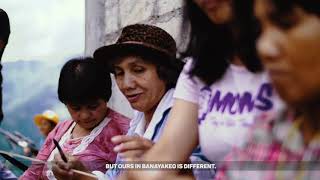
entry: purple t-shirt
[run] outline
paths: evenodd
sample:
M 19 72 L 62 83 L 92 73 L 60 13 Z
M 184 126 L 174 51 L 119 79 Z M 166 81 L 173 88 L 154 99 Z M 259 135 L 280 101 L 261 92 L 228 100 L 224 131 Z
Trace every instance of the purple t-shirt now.
M 231 65 L 221 79 L 210 86 L 205 85 L 202 81 L 195 77 L 191 78 L 188 73 L 192 65 L 192 60 L 188 60 L 178 80 L 175 93 L 173 98 L 182 99 L 199 105 L 198 113 L 199 135 L 201 150 L 208 159 L 216 162 L 222 160 L 225 155 L 234 147 L 240 147 L 246 142 L 247 138 L 248 129 L 254 122 L 254 117 L 262 113 L 274 113 L 283 106 L 283 104 L 269 82 L 268 76 L 264 73 L 253 74 L 244 67 L 241 66 Z

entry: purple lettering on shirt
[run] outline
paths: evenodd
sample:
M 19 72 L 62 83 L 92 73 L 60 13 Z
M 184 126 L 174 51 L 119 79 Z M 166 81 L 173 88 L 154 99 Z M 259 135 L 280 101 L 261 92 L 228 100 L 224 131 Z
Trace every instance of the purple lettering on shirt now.
M 257 100 L 261 102 L 263 104 L 261 105 L 256 105 L 256 108 L 260 110 L 265 111 L 272 109 L 273 105 L 273 102 L 268 98 L 271 98 L 273 90 L 272 85 L 269 83 L 265 83 L 261 85 L 257 98 Z
M 248 92 L 244 92 L 244 94 L 240 97 L 239 104 L 239 109 L 238 111 L 241 115 L 243 112 L 245 107 L 247 107 L 247 112 L 251 112 L 253 110 L 254 106 L 254 100 L 252 98 L 252 94 Z
M 202 120 L 204 120 L 206 116 L 209 111 L 209 107 L 208 103 L 210 102 L 211 94 L 211 88 L 208 86 L 203 87 L 200 91 L 201 91 L 199 99 L 199 109 L 198 114 L 199 112 L 198 119 L 198 123 L 200 124 Z
M 226 92 L 224 96 L 221 91 L 217 90 L 211 94 L 211 88 L 207 86 L 201 89 L 199 104 L 200 108 L 199 113 L 199 123 L 205 119 L 206 115 L 212 111 L 223 113 L 236 114 L 251 113 L 255 108 L 263 111 L 267 111 L 273 108 L 273 103 L 271 100 L 273 94 L 272 91 L 272 87 L 270 83 L 265 83 L 260 86 L 256 98 L 249 92 L 238 93 Z
M 222 100 L 220 100 L 220 97 L 221 93 L 218 89 L 215 94 L 215 95 L 211 101 L 210 99 L 209 108 L 210 113 L 214 107 L 214 106 L 216 107 L 216 111 L 224 113 L 227 107 L 228 107 L 228 112 L 231 114 L 235 114 L 236 112 L 237 111 L 232 111 L 232 108 L 234 104 L 239 97 L 239 95 L 234 96 L 233 94 L 229 92 L 224 96 Z

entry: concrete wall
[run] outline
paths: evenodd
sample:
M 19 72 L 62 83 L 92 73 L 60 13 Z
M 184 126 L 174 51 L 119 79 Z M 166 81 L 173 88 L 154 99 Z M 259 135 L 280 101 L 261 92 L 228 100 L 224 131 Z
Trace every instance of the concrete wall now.
M 189 27 L 187 22 L 182 19 L 184 2 L 183 0 L 86 0 L 86 23 L 85 51 L 85 55 L 92 55 L 95 49 L 102 46 L 114 43 L 117 39 L 123 27 L 131 24 L 140 23 L 152 24 L 162 28 L 172 35 L 176 40 L 179 52 L 185 49 L 188 37 Z M 130 117 L 132 116 L 132 111 L 129 104 L 118 89 L 114 82 L 113 85 L 113 95 L 108 103 L 112 108 L 121 112 Z

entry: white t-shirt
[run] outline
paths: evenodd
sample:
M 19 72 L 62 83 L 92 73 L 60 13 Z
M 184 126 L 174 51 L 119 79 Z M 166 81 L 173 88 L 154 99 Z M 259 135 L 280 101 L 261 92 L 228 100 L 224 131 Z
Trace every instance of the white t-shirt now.
M 198 113 L 199 135 L 200 144 L 202 152 L 210 161 L 217 162 L 223 160 L 224 156 L 234 147 L 240 147 L 246 143 L 248 130 L 254 121 L 254 117 L 266 113 L 277 113 L 274 111 L 282 108 L 283 104 L 269 82 L 268 76 L 264 73 L 253 74 L 244 67 L 234 65 L 230 65 L 223 77 L 218 81 L 209 86 L 205 85 L 198 77 L 190 78 L 189 71 L 192 65 L 192 60 L 188 60 L 178 80 L 175 93 L 173 98 L 182 99 L 199 105 Z

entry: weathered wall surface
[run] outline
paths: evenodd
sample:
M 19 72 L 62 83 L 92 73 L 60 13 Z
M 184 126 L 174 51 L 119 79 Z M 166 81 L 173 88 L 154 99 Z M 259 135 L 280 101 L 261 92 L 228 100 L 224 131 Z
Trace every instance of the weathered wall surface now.
M 176 40 L 179 51 L 183 51 L 185 49 L 188 36 L 189 28 L 188 24 L 183 19 L 183 0 L 86 0 L 86 24 L 85 51 L 86 55 L 92 55 L 95 49 L 104 45 L 107 45 L 115 42 L 119 35 L 123 27 L 131 24 L 140 23 L 152 24 L 162 28 L 172 35 Z M 128 103 L 114 83 L 113 88 L 113 95 L 108 104 L 114 109 L 122 112 L 128 116 L 132 116 L 132 112 Z

